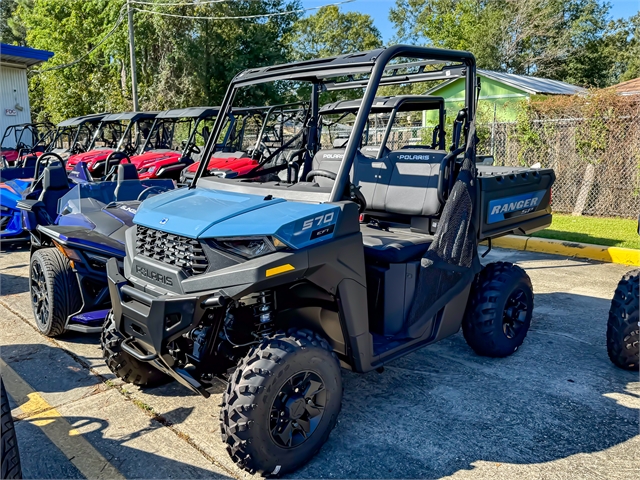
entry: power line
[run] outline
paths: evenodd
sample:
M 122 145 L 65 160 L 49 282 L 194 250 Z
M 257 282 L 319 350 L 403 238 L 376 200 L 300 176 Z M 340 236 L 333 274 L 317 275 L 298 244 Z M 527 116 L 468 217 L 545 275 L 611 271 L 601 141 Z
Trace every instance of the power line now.
M 196 0 L 188 2 L 159 3 L 153 2 L 148 2 L 137 0 L 132 0 L 128 3 L 144 5 L 161 6 L 195 6 L 220 3 L 231 2 L 238 1 L 236 0 L 202 0 L 200 1 Z
M 242 16 L 221 16 L 217 17 L 203 16 L 195 16 L 172 14 L 168 13 L 142 9 L 135 7 L 131 9 L 141 12 L 176 18 L 193 19 L 216 20 L 253 19 L 287 15 L 297 13 L 302 13 L 319 9 L 330 6 L 337 6 L 353 2 L 356 0 L 346 0 L 344 1 L 335 3 L 327 4 L 320 6 L 273 13 L 267 14 L 261 14 Z
M 337 6 L 353 2 L 356 0 L 346 0 L 336 3 L 327 4 L 320 6 L 266 14 L 261 14 L 242 16 L 225 16 L 221 17 L 193 16 L 172 14 L 142 9 L 135 7 L 126 10 L 127 3 L 121 8 L 117 19 L 113 27 L 92 49 L 71 62 L 40 70 L 32 70 L 31 73 L 38 74 L 67 68 L 77 64 L 93 53 L 96 50 L 110 37 L 114 34 L 116 30 L 130 10 L 177 18 L 194 19 L 219 20 L 249 19 L 264 18 L 287 15 L 295 13 L 302 13 L 319 9 L 330 6 Z M 200 2 L 193 2 L 190 4 L 220 3 L 234 0 L 204 0 Z M 151 2 L 144 2 L 137 0 L 131 0 L 130 3 L 141 4 L 152 4 L 156 6 L 168 6 L 172 4 L 159 4 Z M 188 3 L 180 3 L 176 5 L 191 5 Z

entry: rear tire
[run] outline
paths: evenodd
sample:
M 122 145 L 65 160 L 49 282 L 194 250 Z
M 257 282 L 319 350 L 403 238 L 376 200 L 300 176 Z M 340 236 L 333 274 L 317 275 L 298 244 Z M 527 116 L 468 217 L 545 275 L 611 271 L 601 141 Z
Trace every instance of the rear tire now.
M 640 269 L 626 273 L 620 281 L 612 299 L 607 326 L 607 349 L 610 360 L 618 367 L 628 370 L 638 370 L 640 363 L 640 328 L 638 324 L 639 318 L 639 289 Z
M 170 380 L 170 377 L 157 369 L 150 363 L 140 361 L 121 349 L 121 344 L 124 338 L 117 330 L 111 311 L 104 324 L 101 336 L 101 347 L 105 361 L 110 370 L 119 378 L 128 383 L 141 386 L 151 387 L 166 383 Z
M 64 333 L 68 317 L 80 310 L 82 303 L 77 279 L 68 259 L 57 248 L 47 248 L 38 250 L 32 255 L 30 265 L 30 284 L 31 302 L 37 327 L 42 334 L 51 337 L 55 337 Z
M 240 467 L 252 473 L 258 472 L 265 476 L 278 476 L 295 470 L 309 461 L 327 440 L 336 423 L 341 408 L 342 392 L 342 382 L 339 361 L 332 349 L 324 338 L 308 330 L 292 330 L 287 333 L 281 332 L 263 340 L 259 345 L 252 348 L 231 376 L 227 389 L 223 396 L 220 423 L 222 439 L 232 460 Z
M 1 416 L 1 449 L 0 453 L 1 463 L 1 479 L 22 479 L 22 473 L 18 445 L 13 421 L 6 391 L 2 381 L 0 378 Z
M 533 308 L 533 292 L 530 278 L 522 268 L 507 262 L 497 262 L 486 265 L 475 279 L 462 326 L 464 337 L 468 344 L 477 354 L 492 357 L 505 357 L 515 352 L 523 342 L 530 327 Z

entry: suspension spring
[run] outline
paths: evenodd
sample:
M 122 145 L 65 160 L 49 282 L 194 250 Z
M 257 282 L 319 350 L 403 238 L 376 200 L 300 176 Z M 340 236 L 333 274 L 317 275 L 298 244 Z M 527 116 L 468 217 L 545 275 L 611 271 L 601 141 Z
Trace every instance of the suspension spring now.
M 257 320 L 256 329 L 258 336 L 265 337 L 271 335 L 274 331 L 272 305 L 273 307 L 273 297 L 271 292 L 263 291 L 258 294 L 257 304 L 255 308 L 255 316 Z

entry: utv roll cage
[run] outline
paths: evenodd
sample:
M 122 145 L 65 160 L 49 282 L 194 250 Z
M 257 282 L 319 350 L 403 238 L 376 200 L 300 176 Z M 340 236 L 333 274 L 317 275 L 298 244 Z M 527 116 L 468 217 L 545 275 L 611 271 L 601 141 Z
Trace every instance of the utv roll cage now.
M 220 108 L 221 115 L 217 116 L 212 135 L 206 145 L 203 158 L 209 158 L 216 152 L 216 145 L 211 139 L 221 136 L 224 123 L 223 118 L 231 112 L 233 101 L 239 89 L 258 84 L 283 80 L 297 82 L 310 82 L 312 86 L 310 108 L 309 141 L 302 178 L 311 170 L 311 144 L 318 134 L 319 93 L 324 91 L 359 88 L 365 88 L 364 94 L 333 186 L 329 192 L 317 188 L 314 192 L 304 192 L 273 186 L 267 188 L 245 184 L 229 184 L 234 180 L 208 178 L 212 188 L 264 195 L 271 194 L 285 199 L 321 202 L 335 202 L 342 198 L 349 181 L 349 174 L 379 86 L 459 78 L 465 78 L 465 96 L 462 122 L 467 156 L 472 156 L 471 160 L 475 163 L 475 142 L 469 142 L 467 137 L 473 126 L 475 117 L 477 81 L 474 55 L 468 52 L 402 45 L 396 45 L 390 47 L 322 59 L 251 69 L 241 72 L 231 81 Z M 194 188 L 200 179 L 210 175 L 202 162 L 189 188 Z M 409 58 L 417 61 L 392 63 L 399 58 Z
M 191 125 L 189 127 L 189 135 L 181 152 L 181 156 L 188 156 L 191 152 L 192 146 L 195 145 L 197 130 L 200 122 L 207 119 L 217 117 L 219 111 L 219 107 L 191 107 L 167 110 L 156 114 L 154 123 L 149 134 L 141 148 L 139 154 L 150 150 L 165 149 L 174 150 L 171 147 L 175 133 L 175 125 L 182 120 L 187 120 Z M 164 123 L 174 123 L 170 131 L 166 130 Z M 205 131 L 205 145 L 208 139 L 208 135 Z
M 385 113 L 390 114 L 380 143 L 381 146 L 385 146 L 391 133 L 397 113 L 434 110 L 438 110 L 438 122 L 433 131 L 432 145 L 424 147 L 428 148 L 445 150 L 445 121 L 446 117 L 445 102 L 442 97 L 423 95 L 402 95 L 389 97 L 376 97 L 370 111 L 371 114 Z M 339 101 L 324 105 L 319 111 L 319 115 L 356 113 L 361 107 L 362 99 Z M 381 157 L 384 153 L 382 148 L 378 150 L 377 158 Z
M 120 126 L 125 122 L 128 122 L 123 131 L 118 133 L 117 144 L 112 146 L 116 151 L 120 151 L 128 145 L 123 144 L 134 128 L 137 129 L 135 133 L 136 139 L 133 146 L 133 150 L 130 154 L 137 150 L 142 143 L 146 141 L 147 136 L 141 131 L 137 127 L 138 122 L 144 120 L 153 120 L 157 116 L 159 112 L 123 112 L 119 113 L 109 114 L 102 118 L 101 122 L 93 137 L 92 141 L 87 150 L 94 149 L 96 143 L 100 138 L 100 133 L 108 124 L 116 124 Z
M 73 137 L 73 140 L 70 140 L 68 150 L 74 153 L 80 137 L 80 135 L 85 127 L 97 125 L 108 113 L 102 113 L 98 114 L 93 114 L 76 117 L 65 120 L 59 123 L 57 126 L 56 132 L 46 151 L 48 152 L 56 150 L 56 143 L 65 135 L 69 135 L 69 138 Z M 88 139 L 92 139 L 94 133 L 92 127 L 88 133 Z M 81 146 L 85 151 L 89 144 Z

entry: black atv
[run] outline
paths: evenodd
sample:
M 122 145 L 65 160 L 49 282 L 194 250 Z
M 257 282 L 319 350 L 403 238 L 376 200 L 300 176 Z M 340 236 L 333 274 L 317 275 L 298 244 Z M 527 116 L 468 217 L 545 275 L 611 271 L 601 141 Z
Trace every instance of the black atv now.
M 610 360 L 618 367 L 629 370 L 638 370 L 640 365 L 640 353 L 639 296 L 640 268 L 626 273 L 619 283 L 613 297 L 609 313 L 607 328 L 607 349 Z M 640 217 L 637 228 L 640 235 Z
M 102 351 L 114 374 L 138 384 L 151 384 L 166 375 L 207 398 L 219 377 L 229 383 L 221 401 L 220 430 L 230 456 L 241 468 L 266 475 L 280 475 L 303 466 L 323 445 L 337 421 L 342 401 L 341 367 L 360 373 L 380 369 L 383 365 L 462 330 L 469 345 L 480 355 L 504 358 L 519 349 L 531 324 L 533 305 L 532 281 L 519 266 L 502 262 L 481 266 L 477 242 L 514 232 L 531 233 L 551 224 L 550 190 L 555 178 L 553 170 L 497 167 L 476 164 L 475 112 L 479 83 L 474 56 L 467 52 L 398 45 L 373 51 L 244 71 L 231 82 L 220 111 L 229 111 L 235 98 L 251 98 L 246 90 L 282 80 L 301 86 L 300 92 L 310 92 L 309 140 L 301 174 L 269 181 L 246 174 L 233 178 L 213 177 L 202 161 L 190 187 L 145 200 L 134 219 L 135 227 L 125 232 L 125 262 L 107 261 L 107 274 L 113 309 L 102 333 Z M 448 151 L 438 134 L 405 148 L 388 142 L 397 116 L 407 109 L 421 110 L 427 100 L 437 108 L 441 100 L 412 97 L 375 97 L 379 86 L 457 79 L 464 79 L 465 103 L 453 122 L 454 141 Z M 312 140 L 321 137 L 320 92 L 365 88 L 344 142 L 318 151 Z M 365 149 L 365 130 L 372 114 L 387 124 L 377 148 Z M 219 115 L 202 157 L 210 159 L 223 132 L 224 119 Z

